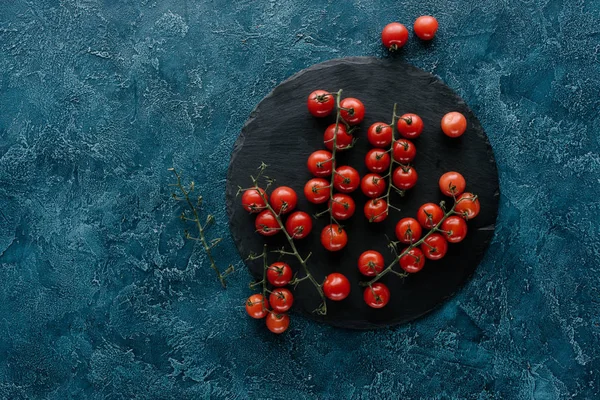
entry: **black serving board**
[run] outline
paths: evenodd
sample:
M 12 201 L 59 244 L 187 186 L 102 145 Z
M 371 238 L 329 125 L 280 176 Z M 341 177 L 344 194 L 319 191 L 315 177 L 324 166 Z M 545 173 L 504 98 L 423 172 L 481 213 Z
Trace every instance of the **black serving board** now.
M 320 304 L 320 297 L 309 281 L 301 282 L 295 292 L 294 310 L 331 325 L 354 329 L 367 329 L 385 327 L 410 321 L 432 310 L 458 291 L 472 275 L 482 259 L 494 233 L 499 197 L 498 175 L 493 152 L 481 125 L 471 110 L 459 96 L 432 74 L 397 60 L 358 57 L 331 60 L 311 67 L 298 73 L 279 85 L 261 101 L 251 114 L 234 146 L 229 167 L 226 190 L 226 201 L 232 236 L 243 259 L 251 252 L 260 253 L 265 242 L 273 249 L 287 244 L 283 234 L 267 239 L 254 232 L 254 216 L 244 211 L 236 194 L 238 186 L 247 187 L 251 185 L 249 174 L 255 174 L 262 161 L 269 165 L 267 175 L 277 180 L 275 186 L 286 185 L 296 190 L 299 196 L 298 209 L 314 214 L 327 205 L 314 205 L 306 201 L 303 194 L 303 186 L 311 177 L 305 163 L 312 151 L 323 148 L 323 130 L 336 119 L 334 115 L 323 119 L 313 118 L 306 109 L 306 98 L 315 88 L 336 91 L 343 88 L 343 97 L 357 97 L 365 104 L 366 116 L 355 136 L 359 139 L 355 148 L 339 154 L 338 165 L 351 165 L 363 175 L 368 172 L 364 164 L 364 157 L 371 147 L 366 138 L 366 131 L 371 124 L 378 121 L 390 122 L 394 102 L 398 104 L 398 113 L 414 112 L 421 116 L 425 126 L 422 135 L 414 141 L 418 152 L 414 164 L 419 176 L 418 184 L 403 197 L 392 193 L 391 203 L 401 208 L 401 212 L 390 210 L 390 215 L 382 224 L 369 223 L 362 211 L 366 198 L 359 189 L 353 195 L 358 207 L 354 217 L 344 223 L 349 237 L 348 247 L 337 253 L 330 253 L 320 245 L 320 232 L 330 219 L 326 216 L 314 221 L 314 228 L 310 236 L 296 243 L 302 255 L 313 252 L 308 266 L 319 282 L 328 274 L 336 271 L 347 275 L 352 285 L 350 297 L 340 302 L 328 301 L 328 313 L 324 318 L 311 312 Z M 365 278 L 358 272 L 357 259 L 364 250 L 373 249 L 382 252 L 388 264 L 393 257 L 386 245 L 389 237 L 395 240 L 394 229 L 396 222 L 403 217 L 416 215 L 417 207 L 426 202 L 438 202 L 446 198 L 439 192 L 438 179 L 443 173 L 453 170 L 463 173 L 467 182 L 467 190 L 478 194 L 481 204 L 481 211 L 478 217 L 468 223 L 469 233 L 463 243 L 451 245 L 445 258 L 439 261 L 427 261 L 423 270 L 403 280 L 389 273 L 382 281 L 391 289 L 391 301 L 385 308 L 377 310 L 368 307 L 363 300 L 363 289 L 357 283 Z M 460 111 L 468 120 L 467 132 L 460 138 L 451 140 L 442 133 L 440 123 L 442 116 L 449 111 Z M 263 265 L 258 261 L 246 263 L 253 275 L 260 280 Z M 284 257 L 295 270 L 300 269 L 294 258 Z M 278 260 L 278 254 L 271 254 L 270 262 Z

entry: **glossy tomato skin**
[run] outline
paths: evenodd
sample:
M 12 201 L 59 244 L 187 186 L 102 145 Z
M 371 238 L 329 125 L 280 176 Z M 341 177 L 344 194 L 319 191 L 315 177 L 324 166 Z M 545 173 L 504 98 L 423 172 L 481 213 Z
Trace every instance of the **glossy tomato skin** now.
M 328 151 L 324 150 L 317 150 L 310 155 L 307 161 L 307 166 L 311 174 L 316 177 L 326 177 L 331 175 L 332 171 L 332 153 Z
M 400 220 L 397 224 L 395 230 L 396 235 L 399 241 L 406 244 L 410 244 L 418 241 L 422 234 L 422 230 L 421 226 L 418 221 L 413 218 L 408 217 Z
M 353 216 L 355 212 L 355 203 L 353 199 L 348 195 L 340 193 L 336 193 L 333 197 L 333 201 L 334 202 L 330 201 L 329 206 L 331 207 L 332 213 L 335 219 L 339 221 L 342 220 L 346 220 Z
M 376 122 L 370 126 L 367 132 L 367 138 L 370 144 L 375 147 L 380 148 L 388 148 L 392 141 L 393 132 L 392 128 L 389 124 L 382 122 Z
M 294 299 L 293 295 L 288 289 L 284 288 L 279 288 L 274 290 L 273 290 L 269 297 L 269 302 L 273 311 L 277 313 L 283 313 L 288 311 L 292 307 Z
M 385 180 L 379 175 L 374 173 L 371 173 L 364 176 L 361 181 L 361 190 L 367 197 L 372 198 L 376 198 L 381 196 L 385 191 L 387 185 Z
M 458 197 L 456 201 L 455 212 L 459 214 L 467 220 L 474 218 L 479 214 L 480 210 L 480 203 L 478 198 L 476 198 L 474 194 L 469 192 L 465 192 Z
M 377 309 L 385 307 L 388 303 L 390 298 L 390 292 L 387 286 L 381 282 L 377 282 L 370 287 L 365 288 L 363 295 L 364 300 L 367 305 L 373 308 Z
M 356 125 L 360 123 L 364 119 L 365 113 L 365 108 L 363 103 L 358 99 L 348 97 L 350 98 L 345 98 L 340 101 L 340 116 L 350 125 Z
M 449 112 L 442 117 L 441 126 L 442 130 L 447 137 L 456 138 L 462 136 L 466 130 L 467 126 L 467 121 L 464 115 L 458 112 Z
M 276 287 L 282 287 L 288 285 L 291 280 L 293 276 L 293 272 L 291 268 L 287 263 L 281 262 L 273 262 L 267 269 L 267 279 L 270 284 Z
M 415 33 L 419 39 L 428 41 L 433 39 L 438 29 L 438 23 L 437 19 L 432 16 L 420 16 L 415 20 L 414 24 L 413 29 Z
M 363 210 L 366 218 L 371 222 L 377 223 L 383 221 L 387 218 L 388 214 L 388 210 L 387 201 L 383 199 L 373 199 L 366 202 Z
M 273 190 L 270 197 L 270 203 L 275 212 L 279 214 L 287 214 L 294 210 L 297 204 L 297 195 L 295 191 L 291 188 L 286 186 L 280 186 Z
M 404 190 L 410 189 L 416 185 L 418 179 L 418 175 L 414 167 L 410 166 L 398 166 L 394 171 L 392 177 L 393 184 L 399 189 Z
M 334 95 L 326 91 L 322 90 L 314 90 L 308 97 L 307 102 L 307 106 L 309 111 L 313 116 L 318 117 L 325 117 L 331 114 L 335 106 L 336 101 Z
M 417 218 L 421 226 L 426 229 L 431 229 L 439 223 L 443 219 L 444 213 L 440 206 L 434 203 L 426 203 L 421 206 L 417 212 Z
M 416 148 L 414 144 L 410 140 L 404 139 L 399 139 L 394 143 L 393 150 L 393 158 L 398 162 L 403 164 L 407 164 L 414 160 L 416 156 Z
M 339 124 L 338 127 L 336 141 L 336 150 L 343 150 L 351 146 L 354 138 L 347 130 L 344 124 Z M 330 124 L 326 129 L 324 133 L 323 139 L 325 147 L 331 151 L 332 151 L 333 147 L 333 140 L 335 133 L 336 128 L 336 124 Z
M 258 233 L 264 236 L 272 236 L 276 234 L 281 230 L 279 224 L 276 219 L 275 215 L 269 210 L 263 210 L 256 218 L 255 223 L 255 227 Z
M 385 263 L 384 258 L 382 254 L 374 250 L 367 250 L 360 255 L 358 261 L 358 268 L 361 274 L 370 277 L 375 276 L 382 271 L 385 267 Z
M 302 239 L 309 235 L 312 229 L 313 225 L 312 219 L 310 215 L 305 212 L 300 211 L 296 211 L 288 216 L 285 224 L 286 230 L 290 236 L 294 239 Z
M 446 255 L 448 248 L 448 243 L 442 235 L 438 233 L 433 233 L 426 237 L 420 247 L 425 257 L 431 260 L 438 260 L 442 258 Z
M 250 189 L 243 192 L 241 202 L 242 200 L 242 205 L 245 210 L 251 213 L 258 213 L 266 208 L 266 201 L 265 201 L 268 197 L 266 193 L 261 187 L 257 189 Z M 260 192 L 264 196 L 264 200 L 259 193 Z
M 467 233 L 467 224 L 463 218 L 456 216 L 449 216 L 441 225 L 441 229 L 444 231 L 444 235 L 447 241 L 451 243 L 459 243 L 466 237 Z
M 444 173 L 439 180 L 439 186 L 442 193 L 447 196 L 457 196 L 461 195 L 464 191 L 466 187 L 466 181 L 464 177 L 460 173 L 453 171 Z
M 351 287 L 347 277 L 340 273 L 332 273 L 327 276 L 323 284 L 322 288 L 325 295 L 328 299 L 335 301 L 340 301 L 344 299 L 349 295 Z
M 332 224 L 324 227 L 321 234 L 321 242 L 325 249 L 332 252 L 339 251 L 343 249 L 346 245 L 348 240 L 345 230 L 338 225 Z
M 397 124 L 397 128 L 399 133 L 404 137 L 408 139 L 414 139 L 420 136 L 422 132 L 423 128 L 423 122 L 421 118 L 417 115 L 412 113 L 408 113 L 403 115 L 398 119 Z
M 271 332 L 276 334 L 280 334 L 284 332 L 288 329 L 289 325 L 289 316 L 286 314 L 269 313 L 266 319 L 266 323 L 267 327 Z
M 384 27 L 381 37 L 382 39 L 382 44 L 389 50 L 393 51 L 403 47 L 407 42 L 409 37 L 409 33 L 407 29 L 402 23 L 392 22 Z
M 423 252 L 417 247 L 411 249 L 405 254 L 400 258 L 399 263 L 403 270 L 409 273 L 415 273 L 420 271 L 424 266 L 425 262 L 425 258 Z M 405 249 L 401 252 L 403 253 L 408 249 Z
M 247 300 L 245 305 L 246 311 L 250 317 L 256 319 L 260 319 L 265 317 L 268 313 L 269 304 L 267 300 L 263 298 L 262 294 L 255 294 L 250 296 Z M 263 305 L 263 300 L 264 302 L 264 308 Z
M 350 193 L 354 191 L 359 187 L 361 182 L 359 174 L 357 170 L 349 166 L 341 166 L 336 169 L 334 180 L 334 188 L 340 192 L 345 193 Z
M 310 202 L 314 204 L 321 204 L 326 202 L 329 200 L 330 190 L 330 182 L 322 178 L 312 178 L 305 184 L 304 191 L 305 198 Z
M 389 153 L 385 149 L 376 148 L 370 150 L 367 154 L 365 158 L 365 163 L 368 169 L 372 172 L 377 173 L 381 173 L 387 171 L 389 167 L 391 161 Z

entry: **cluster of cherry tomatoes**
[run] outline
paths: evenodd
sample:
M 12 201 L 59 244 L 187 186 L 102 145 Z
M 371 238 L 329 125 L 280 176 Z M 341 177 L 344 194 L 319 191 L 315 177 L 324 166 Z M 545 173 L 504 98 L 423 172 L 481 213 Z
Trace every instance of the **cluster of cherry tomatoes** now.
M 394 51 L 403 47 L 407 42 L 409 38 L 409 32 L 405 25 L 397 22 L 393 22 L 385 26 L 381 35 L 383 45 L 389 50 Z M 414 33 L 422 40 L 428 41 L 433 39 L 438 29 L 438 23 L 435 17 L 429 16 L 421 16 L 415 20 L 413 27 Z

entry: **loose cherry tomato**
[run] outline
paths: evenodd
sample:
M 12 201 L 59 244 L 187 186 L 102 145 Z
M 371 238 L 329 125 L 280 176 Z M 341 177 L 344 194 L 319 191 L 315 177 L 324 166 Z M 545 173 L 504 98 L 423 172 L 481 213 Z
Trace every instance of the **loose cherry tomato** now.
M 371 222 L 375 222 L 376 223 L 384 221 L 388 215 L 388 208 L 387 201 L 383 199 L 372 199 L 374 200 L 369 200 L 365 203 L 364 210 L 365 217 Z
M 442 222 L 441 226 L 441 230 L 444 231 L 444 235 L 448 242 L 453 243 L 458 243 L 462 241 L 466 236 L 467 232 L 467 224 L 464 219 L 457 216 L 451 216 Z
M 370 150 L 367 154 L 365 158 L 365 163 L 367 167 L 371 172 L 380 173 L 386 171 L 389 167 L 391 161 L 389 153 L 385 150 L 377 148 Z
M 411 166 L 400 166 L 395 169 L 392 178 L 393 184 L 399 189 L 403 190 L 407 190 L 415 186 L 418 179 L 418 175 L 415 169 Z
M 355 210 L 355 203 L 353 199 L 348 195 L 339 193 L 333 194 L 333 202 L 330 200 L 329 206 L 331 207 L 331 211 L 333 216 L 336 220 L 346 220 L 350 218 L 354 214 Z
M 314 204 L 321 204 L 327 202 L 330 196 L 330 182 L 324 179 L 320 178 L 312 178 L 305 184 L 304 191 L 305 198 L 310 202 Z
M 422 229 L 417 220 L 408 217 L 400 220 L 397 224 L 395 230 L 396 235 L 399 241 L 406 244 L 410 244 L 416 242 L 420 239 L 422 233 Z
M 287 286 L 292 279 L 293 275 L 293 271 L 287 263 L 281 262 L 273 262 L 267 269 L 267 279 L 272 286 L 279 287 Z
M 276 219 L 275 215 L 269 210 L 264 210 L 256 217 L 255 222 L 255 227 L 258 233 L 264 236 L 272 236 L 276 234 L 281 230 L 279 224 Z
M 264 299 L 262 294 L 254 294 L 249 297 L 246 302 L 245 307 L 247 312 L 249 316 L 255 319 L 259 319 L 263 318 L 268 314 L 268 310 L 269 306 L 268 301 Z M 264 307 L 262 306 L 264 301 Z
M 286 214 L 292 211 L 296 207 L 297 203 L 297 195 L 295 191 L 291 188 L 286 186 L 281 186 L 273 190 L 270 197 L 270 203 L 275 212 L 279 214 Z
M 464 115 L 458 112 L 450 112 L 445 114 L 441 121 L 441 126 L 443 133 L 452 138 L 456 138 L 462 136 L 466 130 L 467 126 L 467 121 Z
M 387 286 L 382 283 L 378 282 L 369 287 L 365 288 L 363 295 L 364 300 L 368 306 L 372 307 L 377 309 L 382 308 L 388 304 L 390 297 L 390 292 Z
M 261 211 L 266 208 L 266 204 L 265 199 L 267 199 L 267 193 L 261 188 L 256 189 L 250 189 L 243 192 L 242 197 L 242 202 L 243 208 L 247 211 L 251 213 L 257 213 Z M 264 200 L 259 192 L 264 196 Z
M 336 150 L 343 150 L 351 146 L 354 138 L 347 130 L 344 124 L 339 124 L 336 139 Z M 323 139 L 325 147 L 331 151 L 333 148 L 333 140 L 336 128 L 336 124 L 331 124 L 325 130 Z
M 288 289 L 284 288 L 280 288 L 272 291 L 269 297 L 269 302 L 271 306 L 273 311 L 279 313 L 283 313 L 289 310 L 293 304 L 294 298 L 292 293 Z
M 358 268 L 361 273 L 366 276 L 374 276 L 384 270 L 385 264 L 384 258 L 382 254 L 374 250 L 367 250 L 360 255 L 358 261 Z
M 284 332 L 288 329 L 289 325 L 289 317 L 287 314 L 283 314 L 269 313 L 266 319 L 266 323 L 267 327 L 271 332 L 276 334 L 280 334 Z
M 416 154 L 416 148 L 414 144 L 410 141 L 406 139 L 399 139 L 394 143 L 393 150 L 393 159 L 400 163 L 406 164 L 410 162 L 415 158 Z
M 394 51 L 404 46 L 408 40 L 409 36 L 409 33 L 407 29 L 402 23 L 392 22 L 384 27 L 381 37 L 383 45 L 390 51 Z
M 426 238 L 421 245 L 421 249 L 425 256 L 427 258 L 431 260 L 438 260 L 442 258 L 446 255 L 448 248 L 448 243 L 442 235 L 438 233 L 433 233 Z
M 399 133 L 404 137 L 408 139 L 414 139 L 420 136 L 422 132 L 423 128 L 423 122 L 421 118 L 417 115 L 412 113 L 408 113 L 401 116 L 397 122 L 397 128 Z
M 435 17 L 429 16 L 420 16 L 415 20 L 414 24 L 413 29 L 416 35 L 422 40 L 432 40 L 437 32 L 438 26 L 438 22 Z
M 360 123 L 364 118 L 365 112 L 365 108 L 363 103 L 358 99 L 348 97 L 350 98 L 345 98 L 340 101 L 340 116 L 350 125 L 356 125 Z
M 458 196 L 463 193 L 466 187 L 466 183 L 465 179 L 461 174 L 457 172 L 452 171 L 443 174 L 439 180 L 439 186 L 442 193 L 447 196 Z
M 324 227 L 321 234 L 321 242 L 325 249 L 332 252 L 342 250 L 346 246 L 348 239 L 345 230 L 338 225 L 332 224 Z
M 332 171 L 332 153 L 328 151 L 324 150 L 319 150 L 312 153 L 309 157 L 307 161 L 307 166 L 311 174 L 316 177 L 326 177 L 331 175 Z
M 431 229 L 439 223 L 443 219 L 444 213 L 440 206 L 436 204 L 432 203 L 426 203 L 421 206 L 417 212 L 417 218 L 421 226 L 426 229 Z
M 311 216 L 305 212 L 300 211 L 296 211 L 290 215 L 287 219 L 285 224 L 286 230 L 290 236 L 294 239 L 302 239 L 309 235 L 312 229 L 313 224 Z
M 372 146 L 382 148 L 387 148 L 391 144 L 392 140 L 393 131 L 391 126 L 383 122 L 376 122 L 370 126 L 367 132 L 367 136 L 368 140 Z
M 424 266 L 425 262 L 425 258 L 422 251 L 417 247 L 416 247 L 409 250 L 400 258 L 399 263 L 402 269 L 409 273 L 415 273 L 420 271 Z M 408 249 L 404 249 L 402 253 L 403 253 Z
M 324 117 L 329 115 L 333 110 L 335 106 L 336 101 L 334 95 L 326 91 L 322 90 L 315 90 L 308 96 L 307 105 L 309 111 L 313 116 L 318 117 Z
M 455 211 L 457 213 L 467 220 L 474 218 L 479 214 L 480 210 L 480 204 L 478 199 L 473 193 L 465 192 L 457 198 L 456 202 Z
M 339 301 L 345 299 L 349 295 L 351 287 L 347 277 L 340 273 L 330 273 L 326 278 L 323 284 L 322 288 L 325 295 L 328 299 L 335 301 Z
M 386 181 L 378 174 L 371 173 L 366 175 L 365 175 L 361 181 L 361 189 L 366 196 L 370 198 L 376 198 L 382 195 L 386 188 Z
M 335 173 L 334 182 L 334 188 L 340 192 L 345 193 L 350 193 L 354 191 L 359 187 L 361 182 L 359 174 L 357 170 L 349 166 L 341 166 L 336 169 Z

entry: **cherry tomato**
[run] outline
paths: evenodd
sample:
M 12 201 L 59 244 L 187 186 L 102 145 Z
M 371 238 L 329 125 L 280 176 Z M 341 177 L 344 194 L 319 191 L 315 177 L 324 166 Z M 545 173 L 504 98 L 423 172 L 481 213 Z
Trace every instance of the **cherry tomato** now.
M 385 264 L 384 258 L 382 254 L 374 250 L 367 250 L 360 255 L 358 261 L 358 268 L 361 273 L 366 276 L 374 276 L 384 270 Z
M 279 224 L 276 219 L 275 215 L 269 210 L 264 210 L 256 217 L 255 224 L 256 231 L 260 234 L 264 236 L 272 236 L 276 234 L 281 230 Z
M 268 314 L 268 310 L 269 306 L 268 301 L 264 299 L 262 294 L 254 294 L 249 297 L 246 302 L 245 307 L 247 312 L 249 316 L 255 319 L 259 319 L 263 318 Z M 264 300 L 264 308 L 263 305 L 263 298 Z
M 400 220 L 397 224 L 395 230 L 396 235 L 399 241 L 406 244 L 410 244 L 416 242 L 420 239 L 422 233 L 422 229 L 417 220 L 413 218 L 408 217 Z
M 336 101 L 334 95 L 326 91 L 322 90 L 315 90 L 308 96 L 307 105 L 309 111 L 313 116 L 318 117 L 324 117 L 329 115 L 333 110 L 335 106 Z
M 431 229 L 439 223 L 443 219 L 444 213 L 440 206 L 436 204 L 432 203 L 426 203 L 421 206 L 417 212 L 417 218 L 421 226 L 426 229 Z
M 404 137 L 408 139 L 414 139 L 420 136 L 422 132 L 423 128 L 423 122 L 421 118 L 417 115 L 412 113 L 408 113 L 401 116 L 397 122 L 397 128 L 399 133 Z
M 348 97 L 350 98 L 345 98 L 340 101 L 340 116 L 350 125 L 356 125 L 360 123 L 364 118 L 365 112 L 365 108 L 363 103 L 358 99 Z
M 297 203 L 297 195 L 295 191 L 291 188 L 286 186 L 281 186 L 273 190 L 270 197 L 270 203 L 274 211 L 279 214 L 286 214 L 292 211 L 296 207 Z
M 288 329 L 289 325 L 289 317 L 287 314 L 283 314 L 269 313 L 266 319 L 266 323 L 267 327 L 271 332 L 276 334 L 280 334 L 284 332 Z
M 348 239 L 345 230 L 338 225 L 332 224 L 324 227 L 321 234 L 321 242 L 325 249 L 332 252 L 342 250 L 346 246 Z
M 390 297 L 390 292 L 387 286 L 382 283 L 378 282 L 369 287 L 365 288 L 363 295 L 364 300 L 367 305 L 373 308 L 377 309 L 382 308 L 388 304 Z
M 367 197 L 372 198 L 376 198 L 382 195 L 386 188 L 386 182 L 380 175 L 371 173 L 364 176 L 361 181 L 361 190 Z
M 416 35 L 422 40 L 432 40 L 434 37 L 438 28 L 438 22 L 435 17 L 429 16 L 420 16 L 415 20 L 414 24 L 413 29 Z
M 465 192 L 457 198 L 456 202 L 455 211 L 457 213 L 467 220 L 474 218 L 479 214 L 480 210 L 480 204 L 478 199 L 473 193 Z
M 332 171 L 332 153 L 328 151 L 324 150 L 319 150 L 312 153 L 309 157 L 307 161 L 307 166 L 311 174 L 316 177 L 326 177 L 331 175 Z
M 453 243 L 458 243 L 462 241 L 466 236 L 467 232 L 467 224 L 464 219 L 457 216 L 451 216 L 442 222 L 441 226 L 441 230 L 444 231 L 444 235 L 448 242 Z
M 343 150 L 347 148 L 352 145 L 353 140 L 353 136 L 348 132 L 344 124 L 339 124 L 337 133 L 336 142 L 336 150 Z M 325 130 L 323 139 L 325 147 L 331 151 L 333 148 L 333 140 L 336 128 L 336 124 L 331 124 Z
M 393 150 L 393 159 L 400 163 L 407 164 L 415 159 L 416 153 L 416 148 L 414 144 L 410 141 L 406 139 L 399 139 L 394 143 Z
M 311 216 L 305 212 L 297 211 L 291 214 L 290 214 L 285 223 L 286 230 L 290 236 L 294 239 L 302 239 L 309 235 L 312 229 L 313 224 Z
M 380 173 L 386 171 L 389 167 L 391 161 L 389 153 L 385 150 L 379 148 L 375 148 L 370 150 L 367 154 L 365 158 L 365 163 L 367 167 L 371 172 Z
M 269 297 L 269 302 L 274 312 L 281 313 L 285 312 L 289 310 L 293 304 L 294 298 L 292 293 L 288 289 L 284 288 L 280 288 L 272 291 Z
M 390 51 L 394 51 L 404 46 L 408 40 L 409 36 L 409 33 L 407 29 L 402 23 L 392 22 L 384 27 L 381 36 L 383 45 Z
M 322 288 L 326 297 L 331 300 L 335 301 L 339 301 L 345 299 L 349 295 L 351 287 L 347 277 L 340 273 L 330 273 L 326 278 L 323 284 Z
M 466 183 L 465 179 L 461 174 L 457 172 L 452 171 L 443 174 L 439 180 L 439 186 L 442 193 L 447 196 L 458 196 L 463 193 L 466 187 Z
M 350 196 L 345 194 L 338 193 L 333 195 L 333 202 L 330 200 L 329 206 L 331 207 L 331 211 L 333 216 L 336 220 L 346 220 L 350 218 L 354 214 L 355 210 L 355 202 Z
M 420 271 L 423 267 L 425 263 L 425 258 L 422 251 L 417 247 L 416 247 L 409 250 L 400 258 L 399 263 L 403 270 L 409 273 L 415 273 Z M 408 249 L 404 249 L 402 253 L 403 253 Z
M 421 245 L 421 249 L 425 257 L 431 260 L 438 260 L 442 258 L 446 255 L 448 248 L 448 243 L 442 235 L 438 233 L 433 233 L 426 238 Z
M 387 148 L 391 144 L 392 140 L 393 131 L 391 126 L 383 122 L 376 122 L 370 126 L 367 132 L 367 137 L 370 144 L 375 147 L 383 148 Z
M 371 222 L 375 222 L 376 223 L 384 221 L 388 215 L 388 210 L 387 201 L 383 199 L 372 199 L 374 200 L 369 200 L 365 203 L 364 210 L 365 217 Z
M 293 271 L 287 263 L 281 262 L 273 262 L 267 269 L 267 279 L 272 286 L 279 287 L 287 286 L 292 279 L 293 275 Z
M 357 170 L 349 166 L 341 166 L 336 169 L 335 173 L 334 182 L 334 188 L 340 192 L 345 193 L 350 193 L 354 191 L 359 187 L 361 182 L 359 174 Z
M 443 133 L 452 138 L 457 138 L 464 134 L 467 127 L 467 121 L 463 114 L 456 112 L 450 112 L 445 114 L 441 121 L 441 126 Z
M 304 191 L 305 198 L 310 202 L 314 204 L 321 204 L 327 202 L 330 196 L 330 182 L 324 179 L 320 178 L 312 178 L 305 184 Z
M 243 208 L 247 211 L 251 213 L 257 213 L 261 211 L 266 208 L 266 204 L 265 199 L 267 199 L 267 193 L 261 188 L 256 189 L 250 189 L 243 192 L 242 197 L 242 202 Z M 259 193 L 260 192 L 264 197 L 264 200 Z
M 418 175 L 415 169 L 411 166 L 400 166 L 395 169 L 392 178 L 393 184 L 399 189 L 403 190 L 407 190 L 415 186 L 418 179 Z

